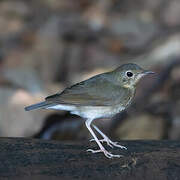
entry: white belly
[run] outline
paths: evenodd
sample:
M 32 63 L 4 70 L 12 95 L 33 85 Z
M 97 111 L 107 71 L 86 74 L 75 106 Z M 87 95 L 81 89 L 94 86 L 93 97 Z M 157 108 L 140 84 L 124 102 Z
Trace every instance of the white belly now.
M 116 106 L 111 107 L 105 106 L 77 106 L 65 105 L 54 105 L 56 106 L 49 107 L 46 109 L 62 110 L 69 111 L 73 114 L 75 114 L 81 116 L 83 118 L 89 119 L 106 118 L 111 117 L 123 110 L 126 108 L 122 107 Z

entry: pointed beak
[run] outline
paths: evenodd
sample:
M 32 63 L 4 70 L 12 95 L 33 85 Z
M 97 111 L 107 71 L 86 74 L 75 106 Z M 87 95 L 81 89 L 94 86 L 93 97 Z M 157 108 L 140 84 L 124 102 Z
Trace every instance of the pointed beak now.
M 155 74 L 155 72 L 146 70 L 142 72 L 143 75 L 154 74 Z

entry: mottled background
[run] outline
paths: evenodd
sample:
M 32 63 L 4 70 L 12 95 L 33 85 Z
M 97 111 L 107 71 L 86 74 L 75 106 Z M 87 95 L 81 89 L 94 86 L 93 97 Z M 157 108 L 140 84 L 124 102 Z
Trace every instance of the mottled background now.
M 24 112 L 24 107 L 42 100 L 47 96 L 57 92 L 70 85 L 102 72 L 110 70 L 124 63 L 133 62 L 145 68 L 156 72 L 156 75 L 146 77 L 139 83 L 136 96 L 133 105 L 124 112 L 117 115 L 111 120 L 104 119 L 95 121 L 99 127 L 112 137 L 119 139 L 180 139 L 180 27 L 180 0 L 174 0 L 97 0 L 0 0 L 0 136 L 23 137 L 32 137 L 49 139 L 70 140 L 83 140 L 88 139 L 89 134 L 84 125 L 84 121 L 80 117 L 74 116 L 62 111 L 50 111 L 40 110 L 29 112 Z

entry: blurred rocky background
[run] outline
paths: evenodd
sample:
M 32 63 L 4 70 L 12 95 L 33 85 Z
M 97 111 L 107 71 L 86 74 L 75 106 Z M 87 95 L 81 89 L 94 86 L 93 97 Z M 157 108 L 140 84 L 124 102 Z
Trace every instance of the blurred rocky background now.
M 180 0 L 134 0 L 55 0 L 0 0 L 0 136 L 23 137 L 33 137 L 47 139 L 53 139 L 75 141 L 88 139 L 89 134 L 81 118 L 62 111 L 39 110 L 28 112 L 23 111 L 25 106 L 41 101 L 47 96 L 55 93 L 70 85 L 102 72 L 110 70 L 124 63 L 128 63 L 133 62 L 145 68 L 156 72 L 156 75 L 146 77 L 138 86 L 136 97 L 131 107 L 124 112 L 117 115 L 111 120 L 104 119 L 100 120 L 96 120 L 97 125 L 113 138 L 120 139 L 180 139 L 180 27 Z

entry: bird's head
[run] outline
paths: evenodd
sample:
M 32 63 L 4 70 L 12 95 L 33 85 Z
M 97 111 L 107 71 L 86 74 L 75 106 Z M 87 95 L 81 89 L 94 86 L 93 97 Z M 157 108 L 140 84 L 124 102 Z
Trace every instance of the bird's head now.
M 136 64 L 128 63 L 130 64 L 125 64 L 121 66 L 116 69 L 115 70 L 114 72 L 116 73 L 116 77 L 118 81 L 122 86 L 127 88 L 131 88 L 135 87 L 137 83 L 138 83 L 141 78 L 148 74 L 152 74 L 155 72 L 145 70 L 137 65 Z

